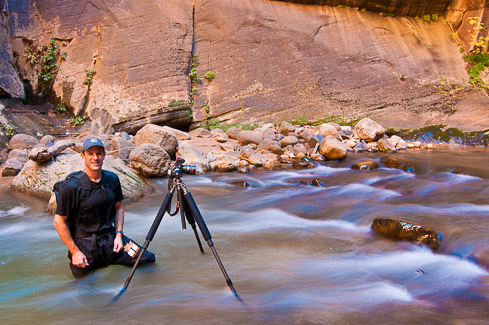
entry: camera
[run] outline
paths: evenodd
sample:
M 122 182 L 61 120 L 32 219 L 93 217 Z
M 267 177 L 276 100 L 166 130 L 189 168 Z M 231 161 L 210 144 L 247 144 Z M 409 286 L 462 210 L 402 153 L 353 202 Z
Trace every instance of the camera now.
M 178 178 L 182 176 L 182 174 L 195 175 L 196 173 L 196 166 L 187 165 L 187 166 L 182 164 L 186 161 L 182 158 L 177 158 L 174 163 L 172 168 L 168 170 L 168 175 L 173 177 L 177 177 Z

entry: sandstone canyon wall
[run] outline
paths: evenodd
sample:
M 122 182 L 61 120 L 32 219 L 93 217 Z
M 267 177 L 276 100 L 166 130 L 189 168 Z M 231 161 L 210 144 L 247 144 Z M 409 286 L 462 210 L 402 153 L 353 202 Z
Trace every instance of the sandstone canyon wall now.
M 481 17 L 485 22 L 485 1 L 459 0 L 444 1 L 329 0 L 278 1 L 260 0 L 145 0 L 86 0 L 72 1 L 50 0 L 0 0 L 3 9 L 0 24 L 0 39 L 11 39 L 1 48 L 2 58 L 11 67 L 16 65 L 11 52 L 17 56 L 17 68 L 31 99 L 38 88 L 39 65 L 32 65 L 25 61 L 25 49 L 37 44 L 47 44 L 52 36 L 66 54 L 66 60 L 61 61 L 51 84 L 50 100 L 57 102 L 63 101 L 78 114 L 88 114 L 94 129 L 101 132 L 111 129 L 134 132 L 148 122 L 179 127 L 197 126 L 209 116 L 219 121 L 247 123 L 261 120 L 292 119 L 299 117 L 315 118 L 334 115 L 353 117 L 369 116 L 390 127 L 418 127 L 430 124 L 445 124 L 467 130 L 489 129 L 489 100 L 485 92 L 461 86 L 468 81 L 460 46 L 469 51 L 471 37 L 467 17 Z M 191 83 L 189 77 L 193 54 L 198 54 L 197 73 L 201 77 L 209 70 L 216 74 L 215 80 Z M 5 79 L 3 62 L 0 88 L 13 97 L 20 97 L 20 79 L 4 86 Z M 419 15 L 436 14 L 446 17 L 435 22 L 401 15 Z M 96 71 L 91 85 L 84 85 L 86 69 Z M 356 7 L 360 9 L 337 7 L 338 5 Z M 378 14 L 393 13 L 394 17 Z

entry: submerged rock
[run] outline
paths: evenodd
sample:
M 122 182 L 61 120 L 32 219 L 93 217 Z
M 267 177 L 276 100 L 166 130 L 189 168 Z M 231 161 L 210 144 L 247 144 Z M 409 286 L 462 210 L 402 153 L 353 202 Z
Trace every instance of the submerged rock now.
M 440 247 L 440 241 L 439 234 L 431 228 L 416 224 L 397 218 L 377 218 L 373 222 L 371 228 L 375 232 L 386 237 L 413 242 L 415 242 L 426 245 L 434 251 L 437 251 Z
M 360 161 L 352 165 L 351 169 L 366 170 L 371 170 L 376 169 L 380 167 L 379 163 L 373 160 L 363 160 L 365 161 Z
M 407 172 L 413 172 L 414 168 L 406 161 L 400 158 L 395 157 L 391 156 L 383 156 L 380 161 L 383 165 L 388 168 L 394 168 L 403 170 Z

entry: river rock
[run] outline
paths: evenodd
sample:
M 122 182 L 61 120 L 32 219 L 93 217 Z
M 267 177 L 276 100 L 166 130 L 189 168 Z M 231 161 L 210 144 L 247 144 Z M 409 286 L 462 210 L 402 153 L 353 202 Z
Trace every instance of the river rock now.
M 17 158 L 11 158 L 6 161 L 6 162 L 2 171 L 2 177 L 9 177 L 18 175 L 22 169 L 24 165 L 23 161 Z
M 198 170 L 206 171 L 210 169 L 209 162 L 204 155 L 201 149 L 194 147 L 187 143 L 183 141 L 179 143 L 179 147 L 177 152 L 177 156 L 185 160 L 185 165 L 192 165 L 196 166 Z M 218 158 L 214 156 L 214 161 Z
M 352 127 L 350 126 L 341 126 L 339 132 L 342 137 L 342 138 L 346 138 L 350 136 L 352 133 Z
M 12 137 L 12 138 L 9 143 L 8 149 L 31 149 L 37 145 L 39 144 L 39 140 L 36 138 L 30 135 L 24 134 L 17 134 Z
M 137 132 L 134 139 L 134 143 L 136 147 L 145 144 L 153 144 L 161 147 L 169 156 L 174 156 L 178 145 L 178 141 L 175 135 L 168 132 L 168 130 L 163 127 L 157 125 L 151 124 L 147 124 Z
M 153 177 L 161 177 L 166 175 L 170 166 L 170 157 L 168 153 L 161 147 L 155 144 L 149 143 L 144 143 L 136 147 L 132 150 L 129 156 L 130 166 L 135 170 L 141 175 L 148 178 Z
M 228 141 L 229 137 L 222 129 L 218 128 L 211 130 L 211 133 L 216 141 L 220 143 L 223 143 Z
M 270 129 L 267 129 L 262 132 L 261 133 L 263 138 L 266 139 L 270 139 L 275 140 L 277 135 L 277 134 L 274 130 Z
M 319 126 L 319 132 L 317 133 L 323 137 L 332 136 L 339 140 L 343 140 L 342 139 L 336 127 L 333 125 L 329 123 L 324 123 Z
M 204 128 L 198 128 L 189 132 L 191 138 L 211 138 L 212 136 L 211 132 L 208 130 Z
M 258 145 L 257 150 L 258 151 L 260 151 L 267 150 L 275 154 L 282 155 L 284 151 L 283 150 L 279 142 L 273 140 L 268 138 L 266 138 Z
M 303 131 L 299 133 L 299 136 L 307 142 L 309 143 L 309 142 L 313 136 L 313 133 L 310 131 L 306 129 L 304 130 Z
M 295 131 L 295 127 L 291 124 L 285 121 L 284 121 L 279 128 L 278 132 L 283 135 L 288 136 L 289 134 L 290 133 Z
M 28 161 L 30 159 L 28 158 L 29 154 L 28 151 L 24 149 L 12 149 L 8 154 L 8 159 L 16 158 L 21 160 L 24 163 Z
M 396 218 L 376 218 L 373 222 L 371 227 L 373 231 L 386 237 L 420 243 L 426 245 L 434 251 L 438 250 L 440 246 L 440 239 L 437 232 L 431 228 L 423 226 L 400 219 Z
M 75 142 L 71 140 L 58 140 L 60 141 L 56 141 L 52 146 L 48 147 L 48 152 L 51 153 L 52 156 L 55 157 L 64 152 L 67 148 L 71 148 L 75 146 Z
M 249 162 L 252 165 L 259 166 L 257 167 L 263 166 L 266 161 L 267 160 L 265 156 L 259 153 L 248 147 L 244 147 L 241 152 L 239 157 L 241 160 L 245 160 Z
M 405 149 L 407 148 L 407 144 L 400 136 L 394 135 L 392 137 L 387 140 L 391 146 L 392 146 L 398 149 Z
M 214 171 L 221 172 L 228 172 L 233 171 L 237 169 L 238 164 L 235 159 L 231 158 L 228 153 L 214 153 L 217 158 L 216 160 L 211 162 L 210 165 L 210 169 Z
M 248 130 L 243 130 L 239 132 L 238 138 L 238 142 L 239 144 L 244 146 L 252 143 L 258 145 L 263 141 L 263 138 L 260 133 L 254 131 Z
M 380 162 L 387 168 L 392 168 L 399 169 L 403 170 L 407 172 L 413 172 L 414 168 L 406 161 L 404 159 L 391 156 L 385 156 L 381 158 Z
M 248 173 L 250 170 L 250 166 L 248 162 L 244 160 L 240 160 L 238 163 L 237 170 L 239 173 Z
M 239 132 L 240 132 L 238 128 L 234 127 L 230 127 L 226 132 L 226 133 L 230 139 L 238 140 Z
M 281 167 L 281 161 L 280 155 L 275 154 L 268 152 L 266 153 L 264 153 L 263 156 L 265 157 L 265 161 L 263 165 L 264 168 L 268 170 L 273 170 L 280 169 Z
M 78 154 L 68 154 L 64 153 L 57 156 L 56 159 L 44 164 L 38 164 L 33 161 L 28 161 L 20 173 L 16 176 L 12 182 L 12 189 L 16 191 L 29 193 L 38 197 L 47 199 L 51 197 L 53 184 L 65 178 L 69 173 L 85 169 L 82 157 Z M 148 186 L 136 173 L 126 166 L 122 160 L 113 158 L 112 156 L 106 156 L 103 165 L 103 169 L 116 173 L 120 180 L 125 199 L 131 199 L 138 198 L 143 195 L 148 188 Z M 55 204 L 54 195 L 50 201 L 51 209 Z
M 352 169 L 365 170 L 371 170 L 375 169 L 380 168 L 380 166 L 378 162 L 371 160 L 365 160 L 357 162 L 351 166 Z
M 319 145 L 319 152 L 325 157 L 330 160 L 336 160 L 345 158 L 347 156 L 347 152 L 351 150 L 351 149 L 336 138 L 336 137 L 329 135 L 322 140 Z
M 135 145 L 131 142 L 120 136 L 117 136 L 112 139 L 111 143 L 113 150 L 110 154 L 112 154 L 115 158 L 119 158 L 123 160 L 124 162 L 128 163 L 129 161 L 129 157 L 131 152 L 135 147 Z
M 163 129 L 174 135 L 177 139 L 178 140 L 190 140 L 191 138 L 190 134 L 186 132 L 167 126 L 162 126 Z
M 288 136 L 286 136 L 278 142 L 280 143 L 282 147 L 286 147 L 290 145 L 293 146 L 299 142 L 298 138 L 296 136 L 290 135 Z
M 318 134 L 313 134 L 313 135 L 309 141 L 308 143 L 311 148 L 313 148 L 322 141 L 324 137 Z
M 381 125 L 374 121 L 369 118 L 364 118 L 356 124 L 353 130 L 354 137 L 364 140 L 368 142 L 375 141 L 381 138 L 385 133 L 385 129 Z
M 297 144 L 293 146 L 294 154 L 296 158 L 301 158 L 306 156 L 307 154 L 307 149 L 304 144 L 300 143 Z
M 295 159 L 293 162 L 293 167 L 298 168 L 312 168 L 316 167 L 316 164 L 310 159 L 306 157 L 301 157 L 303 158 Z
M 47 135 L 43 136 L 39 142 L 39 144 L 44 145 L 45 145 L 50 142 L 50 143 L 54 143 L 56 139 L 54 136 L 50 135 Z
M 49 152 L 48 153 L 48 148 L 44 147 L 35 147 L 30 151 L 29 155 L 29 159 L 39 164 L 42 164 L 52 160 L 53 159 L 53 155 Z
M 388 139 L 379 139 L 377 142 L 377 147 L 379 151 L 383 152 L 387 152 L 396 151 L 396 147 L 391 145 Z

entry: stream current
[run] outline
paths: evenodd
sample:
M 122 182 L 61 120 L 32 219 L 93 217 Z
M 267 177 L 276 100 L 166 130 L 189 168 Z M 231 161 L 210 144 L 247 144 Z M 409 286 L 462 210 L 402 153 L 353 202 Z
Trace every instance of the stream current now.
M 353 154 L 341 162 L 327 162 L 314 169 L 285 169 L 277 171 L 253 171 L 249 174 L 217 173 L 181 178 L 195 199 L 213 237 L 215 247 L 243 302 L 237 301 L 231 293 L 207 244 L 203 243 L 206 254 L 200 253 L 190 226 L 182 232 L 179 215 L 172 218 L 165 215 L 149 248 L 157 257 L 157 264 L 138 268 L 127 290 L 116 303 L 110 301 L 120 290 L 130 271 L 128 267 L 114 266 L 99 270 L 87 278 L 75 281 L 70 273 L 66 249 L 54 229 L 51 215 L 44 212 L 45 202 L 10 190 L 11 179 L 0 179 L 0 324 L 7 324 L 198 324 L 489 324 L 489 150 L 484 147 L 433 151 L 406 150 L 395 155 L 412 161 L 414 173 L 385 168 L 369 171 L 351 170 L 349 166 L 363 158 L 380 159 L 381 154 Z M 376 217 L 399 217 L 434 228 L 442 234 L 442 245 L 438 253 L 416 244 L 385 239 L 371 232 L 370 226 Z M 142 244 L 166 193 L 167 179 L 152 180 L 155 191 L 138 202 L 126 202 L 125 234 Z M 321 187 L 300 185 L 317 178 L 323 183 Z M 464 168 L 465 174 L 450 173 L 454 168 Z

